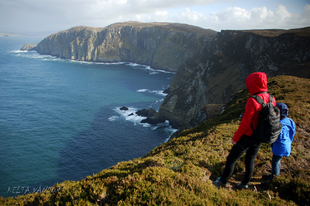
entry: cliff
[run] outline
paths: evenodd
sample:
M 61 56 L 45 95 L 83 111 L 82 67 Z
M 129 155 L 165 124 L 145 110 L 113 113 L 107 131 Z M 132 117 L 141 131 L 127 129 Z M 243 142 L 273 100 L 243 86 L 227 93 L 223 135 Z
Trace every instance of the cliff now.
M 310 205 L 310 118 L 310 104 L 309 100 L 310 86 L 310 79 L 282 75 L 268 79 L 269 92 L 275 96 L 278 102 L 283 102 L 289 106 L 289 117 L 296 122 L 296 134 L 293 141 L 291 154 L 288 158 L 283 156 L 280 176 L 274 180 L 270 188 L 266 190 L 261 187 L 260 183 L 267 180 L 263 177 L 271 171 L 271 162 L 272 154 L 270 145 L 263 144 L 257 156 L 254 175 L 249 186 L 249 190 L 235 191 L 234 187 L 242 179 L 245 168 L 243 156 L 236 164 L 235 171 L 230 179 L 228 188 L 218 188 L 212 185 L 212 181 L 220 175 L 226 162 L 226 158 L 232 146 L 231 139 L 241 120 L 240 116 L 243 112 L 249 94 L 246 89 L 237 92 L 224 107 L 224 111 L 217 117 L 209 120 L 190 130 L 186 130 L 171 140 L 150 151 L 146 156 L 117 164 L 96 174 L 79 181 L 67 181 L 56 184 L 52 187 L 41 192 L 3 199 L 0 196 L 0 205 Z
M 193 127 L 219 113 L 222 107 L 230 98 L 232 94 L 245 87 L 245 79 L 251 72 L 260 71 L 267 73 L 268 77 L 285 74 L 308 78 L 310 77 L 310 27 L 306 28 L 290 30 L 225 30 L 218 32 L 184 24 L 126 22 L 114 24 L 103 28 L 77 27 L 51 35 L 40 42 L 35 49 L 41 54 L 48 54 L 63 58 L 83 61 L 106 62 L 133 62 L 148 65 L 155 69 L 162 69 L 177 72 L 167 90 L 169 92 L 157 113 L 148 117 L 143 121 L 154 124 L 168 120 L 174 128 L 184 129 Z
M 36 50 L 41 54 L 53 55 L 61 58 L 84 61 L 103 62 L 134 62 L 140 64 L 148 65 L 155 69 L 163 69 L 175 72 L 180 65 L 184 64 L 186 59 L 193 57 L 196 54 L 201 52 L 205 45 L 217 32 L 183 24 L 159 23 L 152 23 L 126 22 L 122 23 L 113 24 L 107 27 L 101 28 L 95 28 L 80 26 L 48 36 L 38 44 Z
M 178 68 L 178 70 L 169 87 L 169 93 L 161 105 L 158 113 L 152 118 L 158 121 L 162 121 L 167 118 L 175 128 L 183 127 L 180 129 L 189 128 L 198 124 L 192 118 L 199 118 L 199 122 L 208 119 L 208 115 L 205 111 L 205 107 L 213 104 L 213 107 L 219 111 L 222 104 L 224 104 L 230 99 L 232 94 L 245 87 L 245 79 L 250 73 L 258 71 L 265 72 L 270 77 L 284 74 L 310 78 L 310 26 L 309 28 L 290 30 L 263 30 L 241 31 L 222 31 L 215 36 L 212 41 L 205 45 L 203 51 L 193 57 L 186 60 L 185 64 Z M 191 119 L 193 124 L 187 124 Z M 218 105 L 217 109 L 214 104 Z

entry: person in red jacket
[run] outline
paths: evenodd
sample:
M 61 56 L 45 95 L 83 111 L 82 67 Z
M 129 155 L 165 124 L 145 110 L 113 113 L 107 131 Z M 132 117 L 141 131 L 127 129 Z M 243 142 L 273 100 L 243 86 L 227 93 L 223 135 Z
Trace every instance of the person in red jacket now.
M 259 113 L 263 107 L 253 98 L 251 97 L 247 99 L 244 113 L 240 124 L 238 128 L 233 137 L 232 142 L 233 146 L 227 158 L 226 164 L 222 176 L 212 183 L 218 187 L 226 187 L 226 183 L 233 173 L 236 161 L 246 152 L 245 162 L 246 170 L 244 177 L 241 182 L 237 185 L 236 189 L 247 189 L 250 180 L 252 176 L 254 171 L 254 167 L 255 159 L 260 148 L 262 143 L 257 141 L 253 136 L 252 138 L 253 130 L 250 123 L 252 123 L 255 131 L 257 127 L 259 120 Z M 263 99 L 265 103 L 269 103 L 269 97 L 267 85 L 267 75 L 262 72 L 257 72 L 249 75 L 246 79 L 246 85 L 251 95 L 257 95 Z M 273 97 L 273 103 L 276 107 L 276 101 Z

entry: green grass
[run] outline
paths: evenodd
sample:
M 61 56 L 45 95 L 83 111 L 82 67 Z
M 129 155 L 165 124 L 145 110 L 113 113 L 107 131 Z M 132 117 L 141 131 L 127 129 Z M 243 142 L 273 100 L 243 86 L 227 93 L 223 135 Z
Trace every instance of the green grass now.
M 68 181 L 54 185 L 51 189 L 38 193 L 25 195 L 14 198 L 0 198 L 0 205 L 310 205 L 310 188 L 310 149 L 310 137 L 309 133 L 310 123 L 309 97 L 310 89 L 310 80 L 289 76 L 278 76 L 268 80 L 269 92 L 275 96 L 278 102 L 285 102 L 289 107 L 289 115 L 296 123 L 297 131 L 292 148 L 292 152 L 290 157 L 282 159 L 282 165 L 281 176 L 275 180 L 270 190 L 263 190 L 260 186 L 260 182 L 265 180 L 261 177 L 271 169 L 270 161 L 272 155 L 270 145 L 263 145 L 257 157 L 254 175 L 250 183 L 250 189 L 246 191 L 235 191 L 231 187 L 240 181 L 244 172 L 243 156 L 237 163 L 233 176 L 229 181 L 230 187 L 223 189 L 214 187 L 212 183 L 222 172 L 228 153 L 232 146 L 231 140 L 240 122 L 240 115 L 244 109 L 246 101 L 249 95 L 247 90 L 237 92 L 225 107 L 225 111 L 216 118 L 210 119 L 195 128 L 183 131 L 181 134 L 151 151 L 144 157 L 125 162 L 121 162 L 116 165 L 104 170 L 99 173 L 76 182 Z

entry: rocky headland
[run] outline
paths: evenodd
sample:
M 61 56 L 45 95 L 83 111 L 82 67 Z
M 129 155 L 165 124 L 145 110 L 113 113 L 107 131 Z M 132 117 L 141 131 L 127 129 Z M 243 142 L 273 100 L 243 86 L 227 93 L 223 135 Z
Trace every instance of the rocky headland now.
M 218 114 L 225 103 L 230 99 L 232 94 L 245 87 L 245 79 L 251 72 L 260 71 L 267 73 L 268 77 L 285 74 L 306 78 L 310 78 L 310 27 L 290 30 L 225 30 L 218 32 L 185 24 L 125 22 L 115 24 L 102 28 L 96 28 L 81 26 L 72 28 L 49 36 L 44 39 L 35 47 L 30 48 L 42 54 L 52 55 L 62 58 L 82 61 L 105 62 L 132 62 L 147 65 L 154 69 L 162 69 L 176 73 L 168 89 L 168 93 L 158 112 L 152 111 L 144 121 L 154 124 L 168 120 L 173 127 L 183 129 L 190 128 Z
M 172 71 L 176 71 L 179 67 L 185 63 L 186 59 L 193 57 L 197 53 L 201 53 L 206 42 L 210 41 L 217 32 L 183 24 L 153 23 L 147 24 L 136 22 L 126 22 L 124 23 L 118 23 L 102 28 L 96 28 L 81 26 L 72 28 L 68 30 L 53 34 L 47 37 L 38 44 L 36 50 L 41 54 L 53 55 L 61 58 L 84 61 L 101 62 L 132 62 L 140 64 L 148 65 L 155 69 L 162 69 Z
M 24 51 L 35 51 L 36 49 L 36 45 L 34 44 L 26 44 L 19 50 Z

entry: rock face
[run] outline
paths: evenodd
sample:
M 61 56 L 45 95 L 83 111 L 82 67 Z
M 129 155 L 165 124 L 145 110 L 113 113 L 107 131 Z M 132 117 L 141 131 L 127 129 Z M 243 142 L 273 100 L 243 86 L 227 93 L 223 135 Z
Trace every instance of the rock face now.
M 310 78 L 310 27 L 308 28 L 293 30 L 274 30 L 232 31 L 222 31 L 215 36 L 212 42 L 206 43 L 203 52 L 187 59 L 184 65 L 179 68 L 169 87 L 170 92 L 166 97 L 155 117 L 159 120 L 168 119 L 172 125 L 176 128 L 184 126 L 198 114 L 205 105 L 210 104 L 224 104 L 229 100 L 231 95 L 241 89 L 245 88 L 245 79 L 250 73 L 259 71 L 264 72 L 270 77 L 284 74 L 302 77 L 306 78 Z
M 174 128 L 195 126 L 196 122 L 201 122 L 209 116 L 215 116 L 213 111 L 220 112 L 220 104 L 225 104 L 235 92 L 245 88 L 245 79 L 250 73 L 259 71 L 267 73 L 268 77 L 285 74 L 307 78 L 310 78 L 310 27 L 301 29 L 289 30 L 255 30 L 241 31 L 226 30 L 219 32 L 182 24 L 126 22 L 111 25 L 103 28 L 77 27 L 51 35 L 40 42 L 35 49 L 41 54 L 47 54 L 74 60 L 101 62 L 133 62 L 148 65 L 155 69 L 163 69 L 177 72 L 167 90 L 167 95 L 158 112 L 150 116 L 144 121 L 152 123 L 163 122 L 168 119 Z M 207 110 L 205 105 L 209 105 Z
M 36 50 L 41 54 L 53 55 L 61 58 L 84 61 L 103 62 L 133 62 L 148 65 L 155 69 L 163 69 L 171 71 L 176 71 L 178 67 L 185 63 L 186 59 L 193 57 L 198 53 L 202 52 L 205 44 L 212 39 L 217 32 L 183 24 L 155 23 L 150 24 L 135 22 L 127 22 L 114 24 L 104 28 L 77 27 L 48 36 L 38 44 Z

